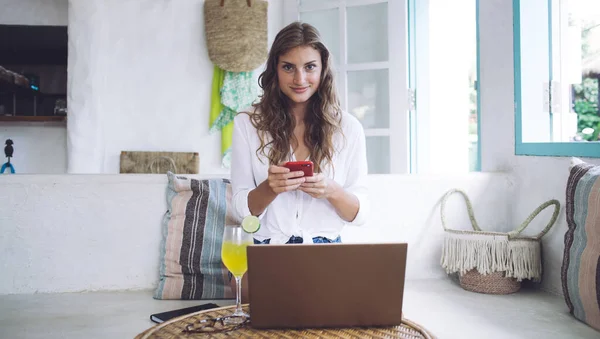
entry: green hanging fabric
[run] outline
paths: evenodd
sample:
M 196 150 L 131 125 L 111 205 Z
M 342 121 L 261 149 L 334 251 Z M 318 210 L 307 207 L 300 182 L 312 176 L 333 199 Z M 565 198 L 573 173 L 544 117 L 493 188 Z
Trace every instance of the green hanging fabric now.
M 211 119 L 211 132 L 215 132 L 221 130 L 231 122 L 239 111 L 249 107 L 258 96 L 257 86 L 253 83 L 252 72 L 231 72 L 225 71 L 224 79 L 221 84 L 220 97 L 221 102 L 224 106 L 216 119 Z M 214 95 L 214 87 L 215 83 L 213 80 L 213 97 Z
M 233 129 L 233 125 L 232 121 L 234 114 L 231 118 L 225 117 L 222 113 L 228 109 L 221 103 L 221 89 L 223 85 L 225 77 L 225 71 L 215 65 L 214 68 L 211 95 L 211 102 L 209 118 L 209 125 L 211 125 L 210 131 L 211 133 L 216 132 L 221 128 L 221 152 L 223 155 L 222 165 L 228 169 L 230 165 L 230 151 Z M 227 120 L 230 123 L 223 123 Z
M 217 66 L 216 65 L 213 78 L 212 97 L 211 95 L 210 130 L 211 133 L 221 131 L 221 150 L 223 154 L 222 165 L 226 168 L 230 167 L 230 150 L 232 141 L 233 127 L 233 120 L 239 111 L 249 107 L 258 96 L 258 90 L 256 85 L 253 80 L 252 72 L 232 72 L 224 71 Z
M 209 125 L 213 126 L 218 119 L 222 110 L 223 110 L 224 106 L 221 102 L 221 96 L 220 91 L 223 86 L 224 79 L 225 75 L 225 71 L 215 65 L 214 67 L 212 84 L 211 95 L 210 114 L 209 121 Z M 212 132 L 212 126 L 211 129 Z
M 227 107 L 236 112 L 238 112 L 250 106 L 258 96 L 257 86 L 254 81 L 252 72 L 230 72 L 226 71 L 222 89 L 221 90 L 221 102 Z
M 231 122 L 222 128 L 221 135 L 221 145 L 223 153 L 222 166 L 226 168 L 230 168 L 231 158 L 230 159 L 231 152 L 231 148 L 233 132 L 233 120 Z

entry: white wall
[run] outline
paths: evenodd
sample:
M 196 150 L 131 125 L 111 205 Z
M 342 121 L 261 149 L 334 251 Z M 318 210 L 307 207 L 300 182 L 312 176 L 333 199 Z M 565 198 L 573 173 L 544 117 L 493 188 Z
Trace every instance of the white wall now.
M 157 282 L 162 218 L 166 208 L 165 190 L 167 181 L 166 175 L 24 175 L 0 177 L 0 265 L 0 294 L 139 289 L 154 289 Z M 446 274 L 439 265 L 443 232 L 440 221 L 439 200 L 446 191 L 455 187 L 464 188 L 473 199 L 477 218 L 481 227 L 495 229 L 508 222 L 510 215 L 506 202 L 512 195 L 513 186 L 511 178 L 504 174 L 477 173 L 466 175 L 444 176 L 372 175 L 368 181 L 371 188 L 372 210 L 369 224 L 361 227 L 347 227 L 341 235 L 346 243 L 403 241 L 408 243 L 409 257 L 407 279 L 443 278 Z M 467 229 L 469 224 L 464 204 L 458 197 L 449 201 L 447 212 L 449 227 Z M 214 177 L 219 175 L 207 175 L 203 177 Z
M 29 122 L 3 122 L 0 126 L 0 148 L 4 148 L 4 141 L 9 138 L 14 142 L 14 153 L 11 161 L 17 174 L 26 174 L 37 173 L 56 174 L 65 173 L 67 165 L 66 152 L 66 129 L 64 123 L 46 122 L 47 123 Z M 5 163 L 4 153 L 1 153 L 1 163 Z
M 5 140 L 11 138 L 14 142 L 15 156 L 11 161 L 15 167 L 17 173 L 65 173 L 67 168 L 66 161 L 66 124 L 46 123 L 16 123 L 0 122 L 0 143 L 3 147 Z M 67 25 L 68 11 L 68 0 L 0 0 L 0 25 Z M 4 156 L 2 152 L 1 160 L 4 164 Z
M 74 66 L 81 84 L 71 93 L 80 99 L 80 112 L 102 113 L 100 118 L 110 126 L 103 138 L 90 141 L 77 152 L 93 154 L 75 165 L 87 168 L 85 161 L 93 162 L 93 171 L 109 170 L 115 172 L 119 167 L 114 157 L 119 147 L 140 147 L 137 141 L 147 139 L 147 145 L 174 145 L 180 148 L 195 147 L 201 151 L 201 171 L 205 173 L 220 173 L 219 136 L 209 136 L 206 112 L 208 108 L 208 92 L 201 92 L 208 88 L 212 74 L 198 46 L 203 34 L 190 35 L 190 29 L 202 29 L 197 16 L 191 12 L 201 13 L 200 1 L 158 3 L 147 0 L 139 4 L 140 11 L 130 2 L 71 2 L 82 14 L 74 19 L 74 23 L 81 31 L 73 41 L 88 39 L 89 50 L 78 50 L 94 57 L 101 54 L 92 52 L 101 47 L 103 59 L 94 64 L 102 74 L 90 73 L 90 65 L 79 65 L 85 61 L 76 56 Z M 487 171 L 505 171 L 513 173 L 514 179 L 504 183 L 511 193 L 506 200 L 489 200 L 504 193 L 502 185 L 470 186 L 471 180 L 451 181 L 452 185 L 470 187 L 478 192 L 473 198 L 482 207 L 475 206 L 476 212 L 489 204 L 500 206 L 498 213 L 485 211 L 481 223 L 490 225 L 490 229 L 508 230 L 520 224 L 534 208 L 544 201 L 556 197 L 564 206 L 556 226 L 544 239 L 544 262 L 545 276 L 541 287 L 557 294 L 561 293 L 560 278 L 564 233 L 567 228 L 564 213 L 565 191 L 569 158 L 514 156 L 514 141 L 512 3 L 505 0 L 480 0 L 481 84 L 481 114 L 482 170 Z M 32 258 L 20 263 L 32 268 L 30 275 L 21 276 L 18 268 L 4 259 L 3 266 L 11 265 L 11 273 L 0 285 L 13 291 L 32 291 L 38 289 L 25 279 L 36 278 L 38 282 L 49 277 L 36 273 L 52 263 L 48 258 L 59 258 L 58 263 L 69 262 L 69 255 L 45 239 L 70 234 L 63 226 L 72 227 L 85 239 L 88 234 L 78 227 L 88 226 L 97 219 L 110 227 L 106 232 L 134 232 L 126 227 L 136 224 L 131 218 L 138 216 L 143 219 L 142 225 L 152 223 L 163 212 L 158 208 L 155 215 L 145 215 L 148 208 L 139 206 L 125 214 L 127 218 L 116 224 L 107 223 L 111 211 L 121 209 L 130 200 L 164 192 L 163 179 L 147 187 L 131 176 L 132 184 L 123 185 L 123 189 L 132 191 L 122 199 L 103 189 L 101 184 L 83 185 L 89 176 L 69 176 L 75 181 L 70 188 L 55 188 L 63 192 L 50 194 L 55 182 L 51 177 L 41 177 L 26 185 L 4 179 L 8 186 L 0 196 L 0 224 L 18 228 L 0 235 L 1 254 L 3 258 L 17 249 Z M 388 179 L 412 188 L 410 198 L 402 198 L 405 203 L 395 203 L 383 191 L 381 205 L 393 210 L 402 208 L 398 230 L 415 233 L 372 233 L 371 237 L 385 236 L 389 239 L 427 239 L 425 230 L 428 220 L 435 220 L 438 216 L 420 209 L 414 201 L 433 203 L 451 183 L 428 187 L 417 176 L 392 179 L 382 176 L 379 185 L 387 188 Z M 156 75 L 146 75 L 147 54 L 155 51 L 150 41 L 152 34 L 157 35 L 157 50 L 172 47 L 169 37 L 185 43 L 180 63 L 189 65 L 189 69 L 167 63 L 169 51 L 160 51 L 151 66 L 155 69 L 166 68 L 167 72 Z M 125 25 L 123 35 L 117 35 L 109 26 L 125 20 L 126 15 L 140 17 L 140 24 L 152 33 Z M 279 14 L 283 10 L 280 2 L 272 2 L 269 23 L 270 39 L 282 24 Z M 175 93 L 147 94 L 149 90 L 161 90 L 161 80 L 174 82 Z M 436 257 L 436 246 L 424 245 L 415 252 L 431 259 Z M 153 269 L 152 263 L 140 268 L 139 280 L 132 278 L 131 284 L 146 280 Z M 158 133 L 169 127 L 187 138 L 183 141 L 173 137 L 159 137 Z M 549 211 L 533 222 L 529 235 L 541 229 L 548 218 Z M 374 225 L 388 225 L 394 217 L 376 213 Z M 80 283 L 109 288 L 110 282 L 85 280 Z M 180 77 L 188 76 L 201 80 L 185 82 L 195 91 L 183 88 Z M 140 89 L 121 84 L 139 77 Z M 141 110 L 154 117 L 157 122 L 145 123 Z M 81 244 L 98 250 L 94 239 L 87 239 Z M 49 231 L 42 233 L 32 228 L 41 225 L 49 226 Z M 146 239 L 143 247 L 156 245 L 156 239 Z M 188 101 L 187 105 L 172 101 L 180 97 Z M 110 187 L 120 189 L 122 182 L 116 180 Z M 65 268 L 57 267 L 70 278 L 76 280 Z M 174 24 L 179 21 L 189 23 L 182 28 Z M 158 104 L 158 108 L 145 102 L 146 98 Z M 43 201 L 52 196 L 59 198 L 55 202 Z M 56 289 L 63 285 L 48 284 L 47 288 Z M 69 203 L 73 197 L 81 197 L 74 205 Z M 137 46 L 122 53 L 123 46 Z M 74 238 L 69 238 L 69 246 L 76 246 Z M 139 264 L 143 258 L 136 256 L 132 260 Z M 82 224 L 67 222 L 81 218 Z M 599 165 L 600 159 L 586 160 Z M 108 239 L 109 234 L 102 234 L 99 239 Z M 90 219 L 83 211 L 92 210 Z M 84 98 L 85 91 L 95 94 Z M 122 14 L 113 6 L 121 6 Z M 15 154 L 22 151 L 15 145 Z M 114 205 L 113 198 L 123 205 Z M 44 252 L 53 254 L 44 258 Z M 98 25 L 104 28 L 91 30 Z M 106 147 L 99 148 L 106 140 Z
M 514 195 L 514 185 L 512 177 L 505 173 L 469 173 L 471 174 L 417 175 L 369 175 L 370 196 L 372 208 L 367 226 L 363 228 L 349 227 L 345 229 L 342 235 L 344 242 L 408 242 L 407 279 L 440 279 L 447 275 L 440 266 L 441 250 L 444 233 L 441 223 L 440 198 L 451 188 L 461 188 L 466 192 L 472 201 L 476 219 L 481 228 L 487 230 L 495 230 L 503 228 L 510 220 L 511 207 L 508 203 Z M 446 212 L 447 228 L 467 230 L 472 229 L 464 202 L 460 195 L 454 195 L 448 201 Z
M 68 0 L 0 0 L 0 24 L 13 25 L 39 25 L 62 26 L 66 26 L 68 21 Z
M 542 157 L 514 156 L 514 115 L 513 106 L 514 98 L 512 18 L 512 2 L 504 0 L 480 0 L 481 85 L 481 102 L 482 106 L 481 131 L 483 153 L 482 158 L 482 171 L 511 171 L 514 177 L 515 191 L 511 204 L 512 222 L 502 230 L 516 228 L 541 203 L 550 199 L 558 199 L 561 203 L 561 213 L 557 222 L 553 228 L 543 239 L 544 268 L 545 272 L 541 287 L 546 290 L 556 294 L 563 294 L 560 279 L 560 269 L 564 248 L 564 235 L 567 229 L 564 210 L 566 186 L 570 157 Z M 549 219 L 550 211 L 546 211 L 534 220 L 526 234 L 534 234 L 543 228 Z M 583 159 L 591 163 L 600 164 L 600 159 Z
M 69 97 L 68 148 L 70 173 L 119 173 L 119 154 L 123 150 L 200 152 L 200 173 L 226 173 L 221 166 L 220 134 L 209 134 L 209 110 L 213 65 L 209 60 L 206 48 L 202 0 L 178 1 L 132 0 L 120 1 L 91 0 L 87 1 L 69 1 Z M 281 27 L 282 7 L 279 1 L 269 3 L 269 35 L 271 40 Z
M 1 0 L 0 24 L 53 25 L 69 25 L 69 138 L 65 126 L 55 125 L 49 128 L 42 124 L 1 124 L 0 139 L 14 138 L 16 155 L 27 156 L 27 160 L 13 159 L 19 173 L 119 173 L 119 155 L 122 150 L 196 151 L 200 153 L 200 173 L 227 172 L 220 165 L 220 134 L 208 134 L 209 96 L 213 70 L 206 51 L 203 23 L 203 0 L 165 2 L 152 0 L 105 1 L 31 0 Z M 273 40 L 283 23 L 283 1 L 271 1 L 269 5 L 269 41 Z M 41 153 L 48 154 L 44 157 L 32 157 Z M 45 152 L 44 148 L 52 149 L 51 153 Z M 70 166 L 65 164 L 70 157 Z

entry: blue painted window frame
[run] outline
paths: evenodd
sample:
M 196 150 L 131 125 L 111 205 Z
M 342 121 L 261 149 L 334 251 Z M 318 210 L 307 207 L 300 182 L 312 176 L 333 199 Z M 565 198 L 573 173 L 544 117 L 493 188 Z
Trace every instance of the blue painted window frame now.
M 600 158 L 600 142 L 523 142 L 522 137 L 522 129 L 521 118 L 522 114 L 521 103 L 522 94 L 521 83 L 521 45 L 520 34 L 521 30 L 520 19 L 520 4 L 521 0 L 513 0 L 513 37 L 514 59 L 514 90 L 515 110 L 514 114 L 515 118 L 514 126 L 515 130 L 515 155 L 530 156 L 545 156 L 568 157 L 574 156 Z M 551 18 L 551 9 L 547 15 Z M 551 39 L 551 32 L 548 37 Z M 552 67 L 551 61 L 549 66 Z M 549 58 L 551 57 L 549 52 Z

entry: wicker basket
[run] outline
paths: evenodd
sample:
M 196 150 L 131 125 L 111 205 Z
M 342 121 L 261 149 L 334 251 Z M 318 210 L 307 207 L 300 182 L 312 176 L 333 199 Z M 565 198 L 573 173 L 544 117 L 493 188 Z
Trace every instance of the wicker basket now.
M 542 274 L 541 249 L 541 239 L 555 223 L 560 209 L 560 203 L 556 200 L 550 200 L 542 204 L 532 212 L 526 220 L 515 230 L 507 233 L 482 231 L 476 221 L 470 200 L 464 191 L 454 189 L 447 192 L 441 200 L 441 219 L 445 234 L 441 260 L 441 264 L 447 273 L 458 273 L 460 284 L 465 290 L 482 293 L 493 294 L 507 294 L 516 292 L 520 289 L 521 281 L 525 279 L 540 281 Z M 445 208 L 448 198 L 455 193 L 462 195 L 466 203 L 468 213 L 473 230 L 459 230 L 449 229 L 446 225 Z M 533 237 L 520 236 L 520 234 L 540 212 L 551 205 L 555 206 L 554 212 L 549 223 L 539 234 Z
M 204 0 L 204 6 L 205 32 L 208 54 L 211 61 L 223 70 L 233 72 L 251 72 L 267 60 L 268 46 L 267 18 L 268 14 L 268 2 L 263 0 Z

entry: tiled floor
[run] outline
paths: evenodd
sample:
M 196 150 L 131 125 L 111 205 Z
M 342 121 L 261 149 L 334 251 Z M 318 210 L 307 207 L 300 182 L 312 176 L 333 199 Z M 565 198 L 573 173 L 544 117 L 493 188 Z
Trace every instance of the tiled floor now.
M 448 279 L 436 281 L 410 281 L 406 283 L 404 306 L 404 313 L 406 317 L 426 327 L 439 338 L 534 338 L 538 339 L 565 338 L 600 338 L 600 333 L 579 322 L 568 314 L 563 299 L 535 290 L 523 290 L 516 294 L 504 296 L 482 295 L 465 291 Z M 209 301 L 159 301 L 152 299 L 152 291 L 106 292 L 0 296 L 0 338 L 131 338 L 153 325 L 148 316 L 153 313 L 195 305 Z M 215 301 L 220 305 L 229 305 L 232 301 Z

